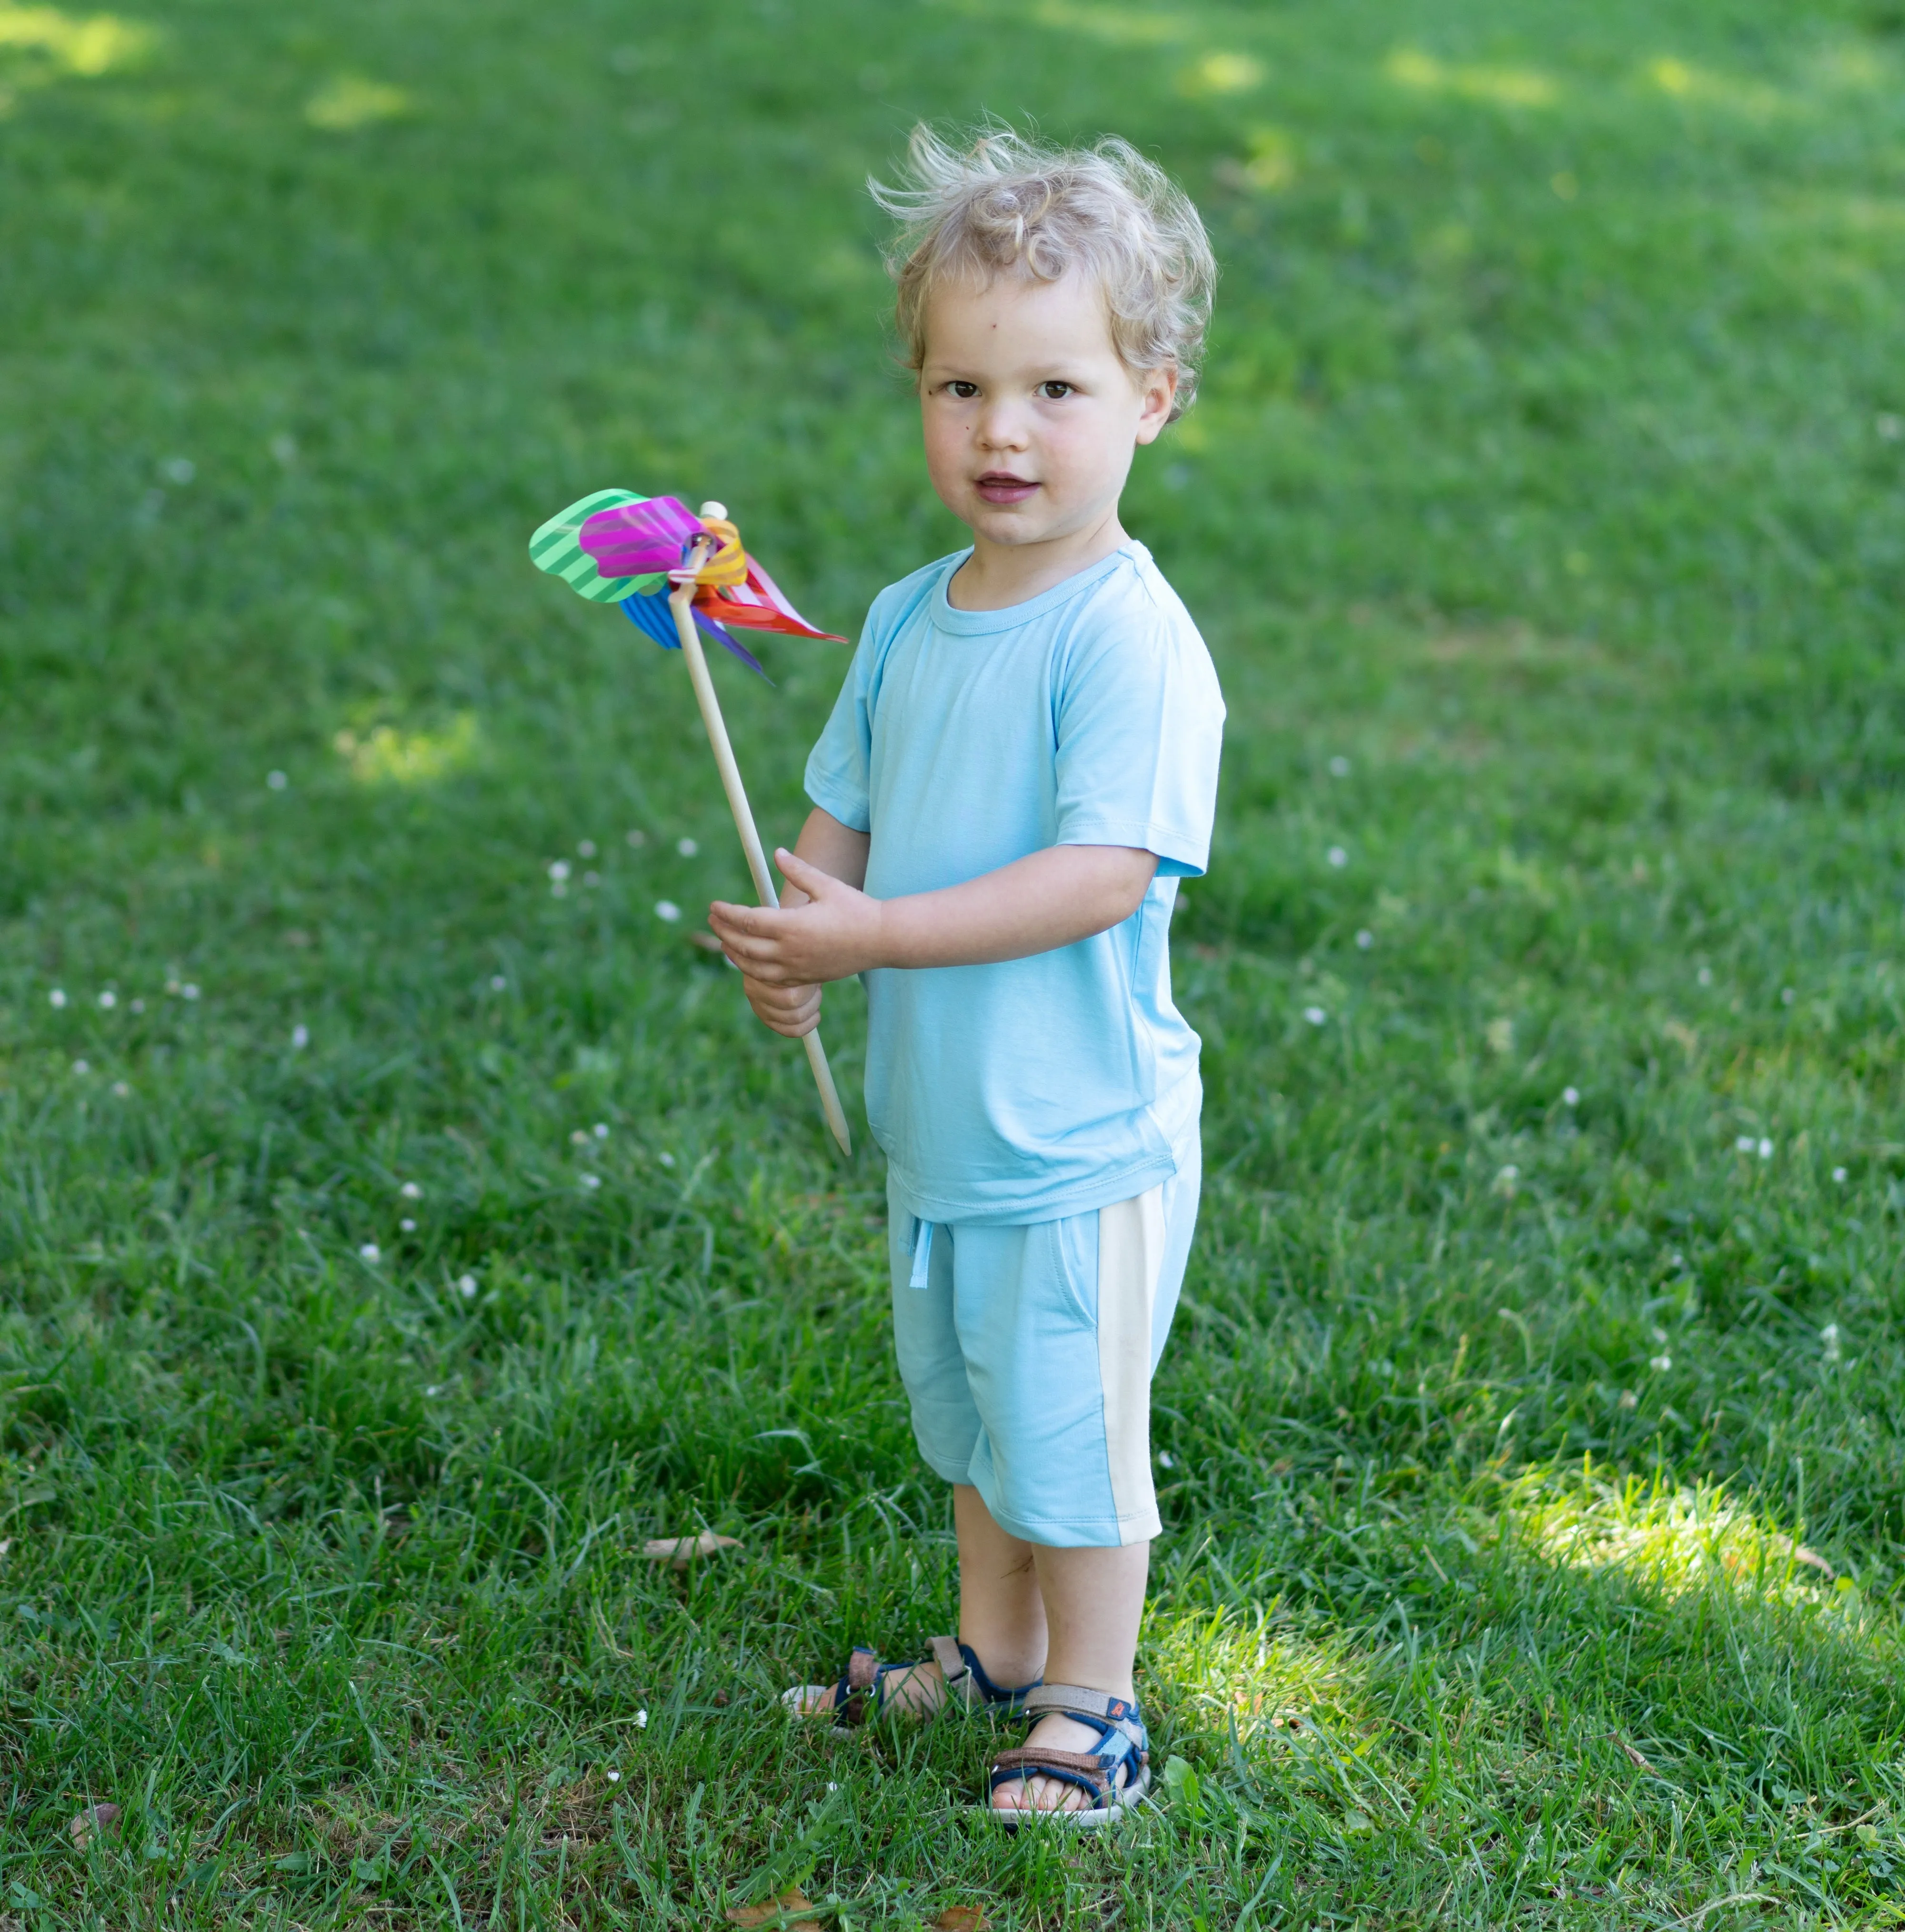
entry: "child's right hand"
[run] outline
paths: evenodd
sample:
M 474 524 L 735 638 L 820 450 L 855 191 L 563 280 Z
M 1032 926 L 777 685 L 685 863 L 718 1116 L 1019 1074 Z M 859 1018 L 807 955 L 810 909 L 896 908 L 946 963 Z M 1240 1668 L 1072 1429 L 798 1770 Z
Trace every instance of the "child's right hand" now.
M 772 985 L 743 974 L 743 983 L 747 998 L 755 1015 L 767 1026 L 787 1037 L 798 1038 L 813 1030 L 819 1024 L 823 988 L 818 984 L 789 986 Z

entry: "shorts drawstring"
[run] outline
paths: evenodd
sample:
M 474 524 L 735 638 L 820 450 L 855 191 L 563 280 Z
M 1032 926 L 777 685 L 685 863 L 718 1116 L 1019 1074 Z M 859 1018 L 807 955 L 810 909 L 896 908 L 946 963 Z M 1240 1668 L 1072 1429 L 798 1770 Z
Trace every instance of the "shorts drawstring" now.
M 912 1267 L 908 1284 L 910 1288 L 923 1290 L 928 1287 L 934 1223 L 916 1220 L 912 1254 Z

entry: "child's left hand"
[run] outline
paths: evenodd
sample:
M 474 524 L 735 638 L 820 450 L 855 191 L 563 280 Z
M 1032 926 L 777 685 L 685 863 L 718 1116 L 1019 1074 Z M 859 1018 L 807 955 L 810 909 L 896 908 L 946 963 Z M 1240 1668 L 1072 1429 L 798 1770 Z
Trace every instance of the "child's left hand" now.
M 805 901 L 776 908 L 715 902 L 710 908 L 710 922 L 730 961 L 750 978 L 776 987 L 813 985 L 845 978 L 881 963 L 882 903 L 783 849 L 776 850 L 775 860 L 788 885 Z

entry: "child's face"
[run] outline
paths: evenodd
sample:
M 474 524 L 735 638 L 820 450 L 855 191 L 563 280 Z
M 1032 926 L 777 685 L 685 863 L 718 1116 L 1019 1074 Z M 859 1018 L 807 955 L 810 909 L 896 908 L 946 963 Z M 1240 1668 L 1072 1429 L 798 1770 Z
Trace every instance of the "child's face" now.
M 1117 356 L 1101 295 L 1088 277 L 1074 274 L 1054 282 L 1002 275 L 982 289 L 950 281 L 934 290 L 928 302 L 920 386 L 925 449 L 931 480 L 942 502 L 983 542 L 1013 546 L 1050 542 L 1096 529 L 1114 514 L 1137 446 L 1153 441 L 1168 418 L 1175 391 L 1175 371 L 1166 369 L 1134 376 Z

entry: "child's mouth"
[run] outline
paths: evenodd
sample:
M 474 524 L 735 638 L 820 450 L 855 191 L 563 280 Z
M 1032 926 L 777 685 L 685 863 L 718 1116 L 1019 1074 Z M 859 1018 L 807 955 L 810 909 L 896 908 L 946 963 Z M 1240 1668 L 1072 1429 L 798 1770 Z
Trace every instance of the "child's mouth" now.
M 974 488 L 982 500 L 991 504 L 1008 505 L 1026 501 L 1040 486 L 1036 482 L 1028 481 L 1008 472 L 986 472 L 976 479 Z

